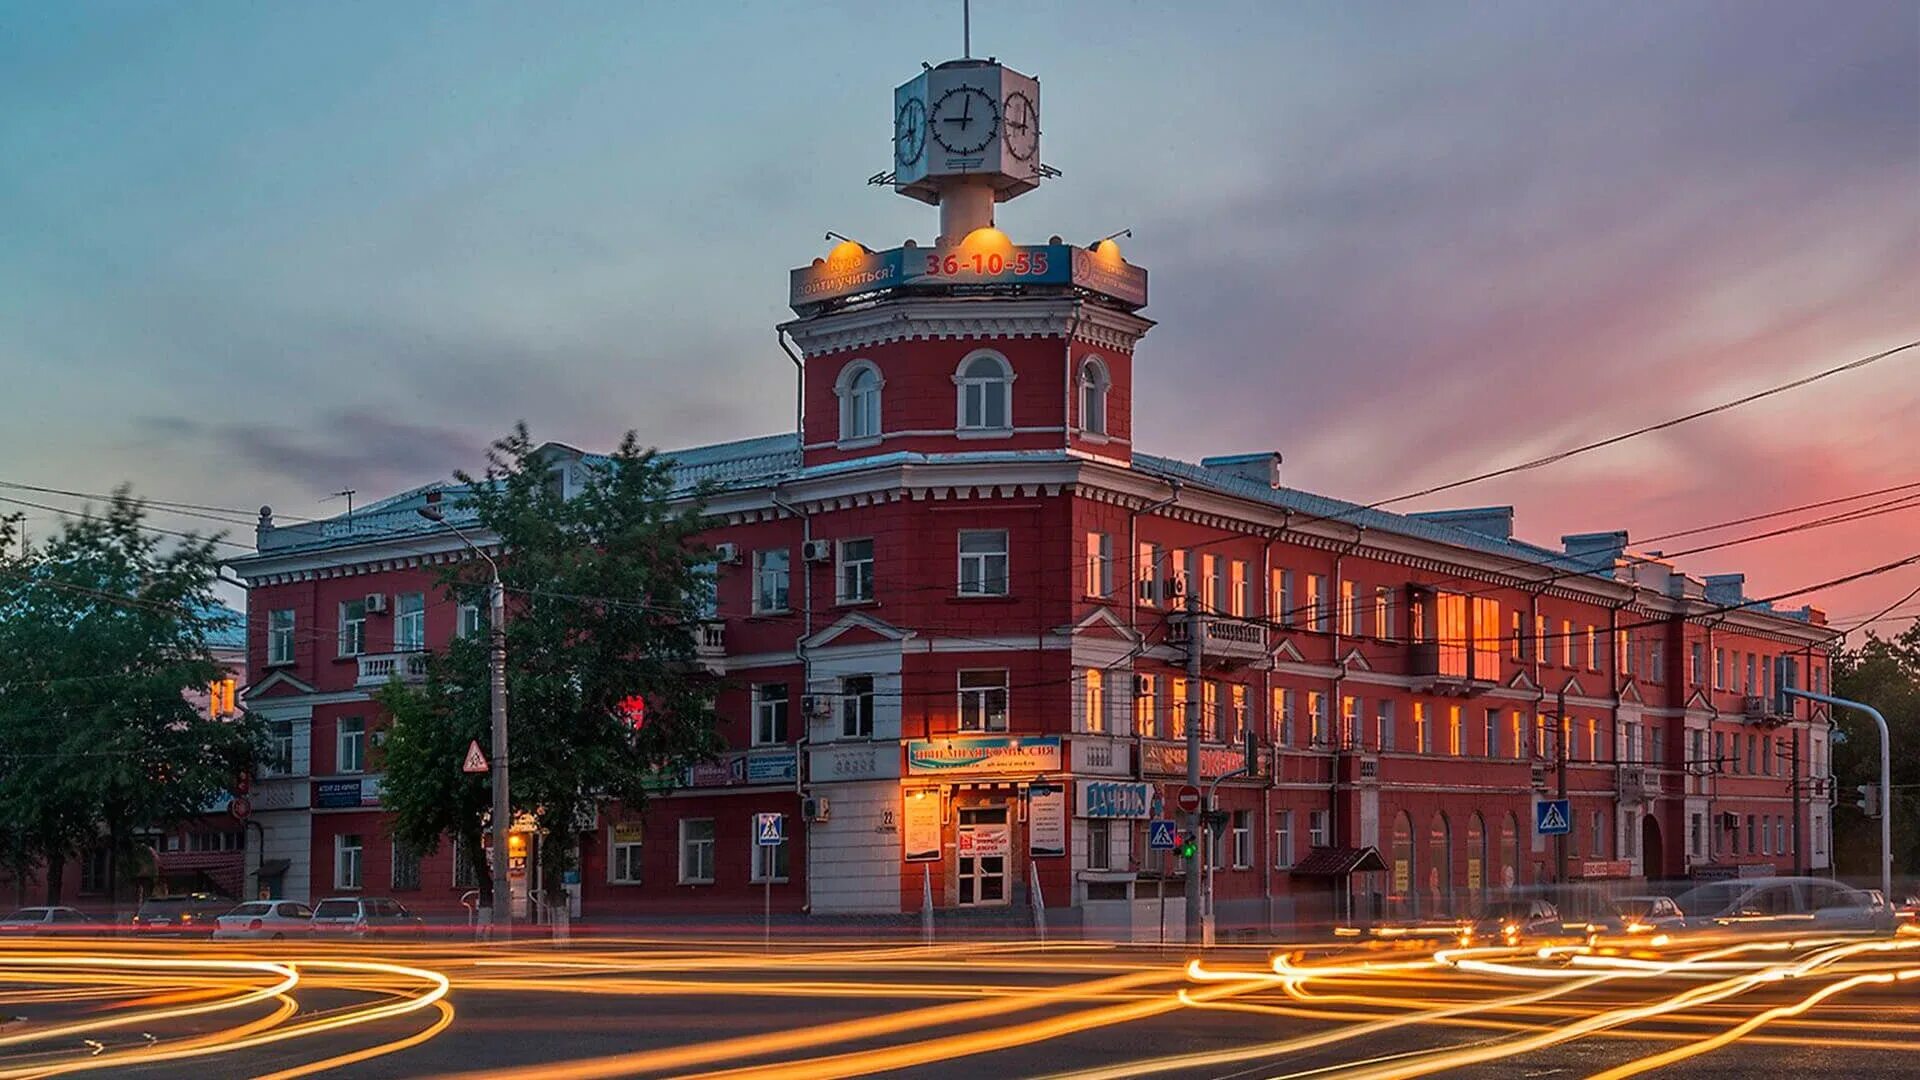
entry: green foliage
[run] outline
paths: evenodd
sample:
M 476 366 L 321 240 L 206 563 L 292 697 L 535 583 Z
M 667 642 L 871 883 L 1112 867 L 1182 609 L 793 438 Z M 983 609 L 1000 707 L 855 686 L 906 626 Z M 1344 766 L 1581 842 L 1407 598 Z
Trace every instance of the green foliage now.
M 609 460 L 574 465 L 578 489 L 567 499 L 549 481 L 550 462 L 521 427 L 492 446 L 483 476 L 457 475 L 483 529 L 510 552 L 500 563 L 507 596 L 506 630 L 512 802 L 516 811 L 531 814 L 546 838 L 570 838 L 600 798 L 617 798 L 630 808 L 644 805 L 650 780 L 710 757 L 720 749 L 712 706 L 715 679 L 695 661 L 694 614 L 710 601 L 712 582 L 701 570 L 708 556 L 694 539 L 704 525 L 700 495 L 674 503 L 671 467 L 629 433 Z M 395 721 L 386 749 L 388 805 L 397 812 L 396 836 L 426 842 L 429 833 L 477 834 L 487 803 L 485 782 L 456 776 L 469 738 L 488 748 L 486 646 L 477 641 L 457 642 L 435 661 L 433 678 L 420 690 L 391 689 L 386 696 Z M 489 572 L 480 560 L 468 560 L 451 573 L 442 587 L 465 598 L 483 595 Z M 627 725 L 620 703 L 635 694 L 646 701 L 646 723 L 637 736 Z M 548 842 L 542 851 L 553 880 L 563 868 L 570 844 Z
M 59 533 L 36 548 L 19 548 L 12 531 L 0 531 L 0 778 L 0 816 L 12 834 L 0 852 L 16 873 L 45 865 L 53 891 L 64 859 L 105 836 L 125 863 L 136 827 L 166 828 L 196 816 L 252 764 L 262 745 L 260 725 L 251 718 L 209 720 L 183 696 L 206 688 L 221 672 L 205 643 L 220 621 L 213 590 L 219 568 L 211 539 L 191 538 L 166 546 L 142 528 L 144 509 L 123 487 L 104 512 L 67 520 Z
M 1870 633 L 1860 648 L 1844 651 L 1835 658 L 1834 695 L 1871 704 L 1884 715 L 1890 730 L 1894 868 L 1896 874 L 1920 873 L 1920 756 L 1911 751 L 1920 744 L 1920 622 L 1890 640 Z M 1878 784 L 1880 735 L 1872 720 L 1856 710 L 1835 709 L 1837 736 L 1833 742 L 1832 763 L 1840 800 L 1834 819 L 1837 868 L 1843 875 L 1879 876 L 1879 826 L 1854 808 L 1858 784 Z

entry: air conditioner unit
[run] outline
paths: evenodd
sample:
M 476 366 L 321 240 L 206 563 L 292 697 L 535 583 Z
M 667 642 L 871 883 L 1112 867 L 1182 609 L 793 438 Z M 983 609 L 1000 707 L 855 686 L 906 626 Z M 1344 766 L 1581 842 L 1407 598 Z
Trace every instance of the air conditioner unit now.
M 723 542 L 715 545 L 713 549 L 715 558 L 720 564 L 736 564 L 741 560 L 738 545 L 730 542 Z
M 1133 696 L 1137 698 L 1146 696 L 1149 691 L 1149 677 L 1141 674 L 1133 674 L 1132 679 Z
M 387 740 L 388 731 L 382 729 L 378 729 L 368 733 L 371 744 L 375 747 L 380 747 L 384 746 Z
M 1169 574 L 1167 582 L 1167 594 L 1169 598 L 1177 598 L 1184 597 L 1187 590 L 1185 573 L 1181 571 L 1174 571 Z
M 364 595 L 363 603 L 365 611 L 370 614 L 385 613 L 388 608 L 387 596 L 383 593 L 373 593 Z
M 802 817 L 809 821 L 820 822 L 829 821 L 830 809 L 829 800 L 823 797 L 811 796 L 802 799 Z
M 802 711 L 807 718 L 820 719 L 829 718 L 832 714 L 832 699 L 825 695 L 807 695 L 802 697 Z
M 833 542 L 828 540 L 808 540 L 803 543 L 803 557 L 805 561 L 818 563 L 831 561 L 833 554 Z

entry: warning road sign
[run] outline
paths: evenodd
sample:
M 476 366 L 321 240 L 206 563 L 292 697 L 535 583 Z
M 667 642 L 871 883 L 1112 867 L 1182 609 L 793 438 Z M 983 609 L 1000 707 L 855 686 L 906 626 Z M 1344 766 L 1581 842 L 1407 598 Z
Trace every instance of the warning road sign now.
M 462 769 L 464 773 L 475 774 L 486 773 L 490 771 L 490 767 L 476 740 L 471 740 L 463 762 Z
M 1570 833 L 1570 800 L 1542 800 L 1536 804 L 1536 832 L 1541 835 L 1564 835 Z
M 777 847 L 783 844 L 786 840 L 784 827 L 785 815 L 778 813 L 757 813 L 755 817 L 755 836 L 757 846 Z

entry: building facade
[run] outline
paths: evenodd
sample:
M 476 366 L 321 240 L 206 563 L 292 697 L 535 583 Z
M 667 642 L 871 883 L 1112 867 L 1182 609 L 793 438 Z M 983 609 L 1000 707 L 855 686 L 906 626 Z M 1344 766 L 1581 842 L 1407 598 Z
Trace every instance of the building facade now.
M 800 366 L 797 431 L 671 453 L 685 491 L 708 482 L 718 600 L 699 627 L 701 657 L 727 678 L 718 704 L 728 751 L 638 813 L 607 805 L 573 837 L 578 874 L 543 884 L 513 850 L 515 900 L 566 893 L 582 918 L 759 910 L 895 915 L 922 907 L 1012 912 L 1031 902 L 1076 912 L 1149 896 L 1173 867 L 1147 841 L 1187 774 L 1187 725 L 1200 727 L 1204 779 L 1240 768 L 1243 731 L 1255 732 L 1259 771 L 1219 783 L 1215 884 L 1223 917 L 1253 921 L 1455 913 L 1497 888 L 1545 882 L 1820 871 L 1830 864 L 1827 715 L 1775 704 L 1780 683 L 1826 689 L 1829 633 L 1818 610 L 1781 611 L 1745 597 L 1739 575 L 1697 578 L 1613 532 L 1570 536 L 1551 549 L 1516 539 L 1510 507 L 1396 515 L 1284 487 L 1279 453 L 1236 454 L 1189 463 L 1136 451 L 1132 367 L 1145 335 L 1146 272 L 1126 262 L 1116 242 L 1017 244 L 994 226 L 994 207 L 1057 175 L 1038 160 L 1039 85 L 995 62 L 966 60 L 930 69 L 895 91 L 895 189 L 940 206 L 938 238 L 877 253 L 849 240 L 790 276 L 795 319 L 781 328 Z M 275 893 L 305 899 L 362 890 L 411 897 L 423 908 L 457 912 L 480 860 L 446 846 L 427 857 L 395 848 L 380 811 L 378 686 L 422 675 L 424 653 L 479 622 L 435 584 L 465 543 L 416 511 L 434 498 L 463 526 L 458 488 L 431 484 L 332 521 L 279 525 L 263 512 L 257 553 L 234 564 L 250 585 L 248 706 L 269 719 L 284 750 L 256 782 L 249 872 Z M 1540 834 L 1537 806 L 1563 792 L 1570 806 L 1567 841 Z M 556 482 L 573 488 L 594 455 L 550 445 Z M 763 811 L 788 815 L 785 846 L 756 846 L 750 823 Z

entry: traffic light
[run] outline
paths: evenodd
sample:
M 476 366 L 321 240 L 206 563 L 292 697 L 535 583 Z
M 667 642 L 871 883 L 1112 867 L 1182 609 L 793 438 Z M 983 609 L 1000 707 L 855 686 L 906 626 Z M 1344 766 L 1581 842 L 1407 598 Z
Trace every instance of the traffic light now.
M 1244 769 L 1248 776 L 1259 776 L 1259 751 L 1256 731 L 1249 723 L 1243 734 Z
M 1181 832 L 1177 837 L 1175 852 L 1180 859 L 1187 859 L 1196 858 L 1198 851 L 1197 834 L 1190 832 Z
M 1880 814 L 1878 786 L 1873 784 L 1864 784 L 1858 786 L 1859 797 L 1856 803 L 1857 807 L 1869 818 L 1877 818 Z

